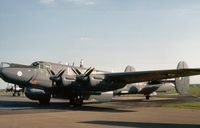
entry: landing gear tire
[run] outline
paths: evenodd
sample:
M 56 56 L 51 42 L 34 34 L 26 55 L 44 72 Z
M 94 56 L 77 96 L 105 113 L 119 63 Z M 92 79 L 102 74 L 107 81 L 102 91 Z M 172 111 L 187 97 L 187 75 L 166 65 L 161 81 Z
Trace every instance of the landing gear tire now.
M 45 99 L 39 100 L 39 104 L 43 105 L 47 105 L 50 104 L 50 97 L 49 99 Z

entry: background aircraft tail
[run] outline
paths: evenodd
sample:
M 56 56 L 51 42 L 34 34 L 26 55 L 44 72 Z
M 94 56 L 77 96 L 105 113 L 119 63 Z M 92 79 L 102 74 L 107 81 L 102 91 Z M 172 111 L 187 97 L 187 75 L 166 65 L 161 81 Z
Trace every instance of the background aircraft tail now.
M 181 95 L 183 95 L 187 94 L 188 88 L 189 90 L 189 85 L 190 81 L 189 77 L 179 77 L 175 79 L 175 88 L 177 92 Z M 182 61 L 180 61 L 177 66 L 177 69 L 183 69 L 188 68 L 188 66 L 186 62 Z
M 124 73 L 125 72 L 135 72 L 135 68 L 132 66 L 128 65 L 125 69 Z

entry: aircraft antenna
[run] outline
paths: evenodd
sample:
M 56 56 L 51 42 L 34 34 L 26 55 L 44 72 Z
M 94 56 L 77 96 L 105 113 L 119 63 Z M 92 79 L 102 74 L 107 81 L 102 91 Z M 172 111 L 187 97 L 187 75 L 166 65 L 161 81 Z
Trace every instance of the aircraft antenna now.
M 84 62 L 82 58 L 80 62 L 80 67 L 83 67 L 83 64 Z

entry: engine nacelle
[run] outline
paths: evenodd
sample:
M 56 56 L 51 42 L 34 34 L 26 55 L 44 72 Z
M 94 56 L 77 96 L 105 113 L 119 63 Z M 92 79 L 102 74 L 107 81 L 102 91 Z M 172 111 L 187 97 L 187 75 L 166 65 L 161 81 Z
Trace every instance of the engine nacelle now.
M 67 86 L 72 84 L 72 81 L 73 83 L 76 79 L 76 77 L 75 76 L 71 76 L 69 75 L 67 76 L 63 78 L 62 77 L 62 82 L 64 86 Z
M 90 84 L 91 86 L 95 86 L 101 83 L 104 78 L 104 76 L 102 75 L 94 75 L 96 76 L 90 75 L 89 78 Z
M 26 97 L 27 97 L 32 100 L 46 101 L 50 100 L 51 96 L 51 94 L 47 92 L 44 91 L 44 90 L 29 88 L 25 88 L 25 93 Z
M 112 100 L 113 95 L 113 91 L 108 91 L 110 92 L 103 92 L 99 95 L 91 95 L 89 98 L 89 100 L 95 99 L 96 101 L 101 102 L 107 102 Z

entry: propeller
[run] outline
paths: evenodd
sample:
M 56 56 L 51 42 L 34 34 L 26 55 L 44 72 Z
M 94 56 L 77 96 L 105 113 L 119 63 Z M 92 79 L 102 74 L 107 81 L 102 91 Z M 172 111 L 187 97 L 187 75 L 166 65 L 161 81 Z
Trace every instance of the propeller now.
M 73 72 L 78 76 L 76 77 L 78 81 L 83 82 L 88 80 L 89 79 L 89 75 L 93 72 L 95 68 L 89 67 L 91 68 L 89 68 L 83 73 L 79 72 L 81 71 L 77 69 L 78 68 L 73 67 L 71 68 Z
M 77 75 L 82 75 L 82 73 L 76 68 L 73 67 L 71 68 L 73 72 Z
M 54 70 L 48 69 L 48 71 L 51 76 L 50 75 L 49 79 L 52 80 L 52 85 L 58 85 L 55 83 L 58 83 L 61 79 L 61 78 L 64 73 L 66 69 L 63 69 L 59 70 L 57 74 L 56 74 L 52 71 Z
M 84 98 L 86 95 L 85 91 L 88 91 L 83 87 L 86 87 L 89 83 L 91 81 L 90 77 L 89 77 L 92 72 L 94 71 L 94 68 L 91 68 L 91 67 L 87 69 L 84 73 L 80 73 L 82 72 L 78 69 L 74 67 L 71 67 L 72 71 L 76 74 L 76 79 L 73 84 L 74 84 L 74 93 L 72 97 L 74 98 L 70 99 L 70 102 L 74 105 L 81 105 L 83 102 Z
M 84 76 L 88 76 L 93 72 L 95 68 L 90 67 L 90 68 L 85 71 Z
M 73 67 L 71 68 L 74 73 L 79 76 L 86 77 L 90 75 L 94 70 L 96 68 L 89 67 L 91 68 L 89 68 L 83 73 L 79 72 L 81 71 L 77 69 L 78 68 Z

